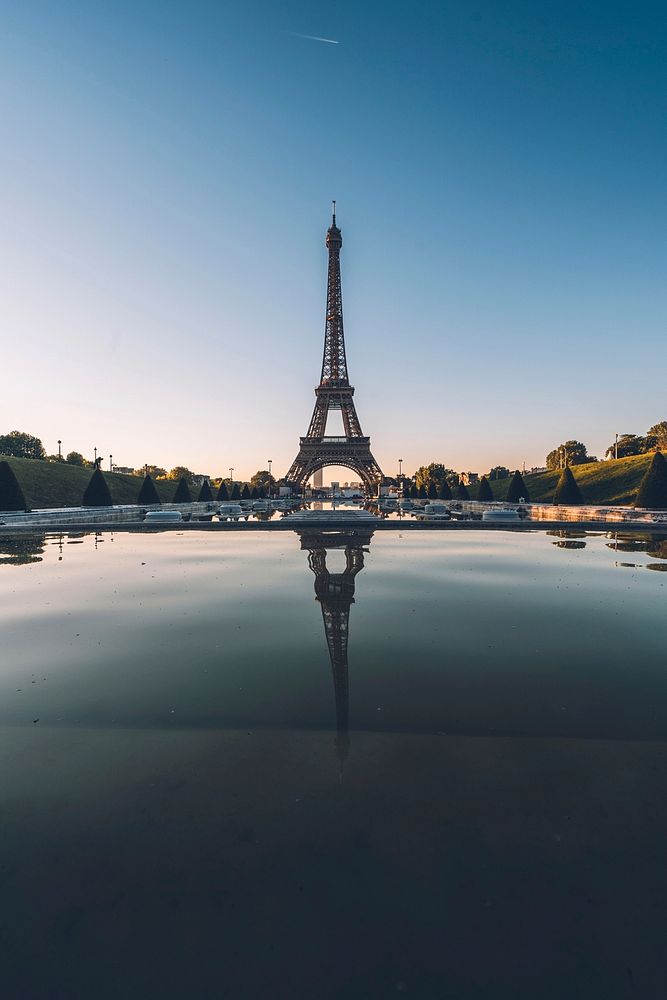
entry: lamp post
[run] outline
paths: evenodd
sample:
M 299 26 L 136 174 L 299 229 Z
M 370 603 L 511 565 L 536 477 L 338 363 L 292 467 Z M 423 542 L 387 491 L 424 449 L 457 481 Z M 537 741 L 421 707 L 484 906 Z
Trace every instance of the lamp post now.
M 616 432 L 615 435 L 615 459 L 618 459 L 618 432 Z
M 268 463 L 269 481 L 268 485 L 269 489 L 269 500 L 272 496 L 272 484 L 271 475 L 272 459 L 267 459 Z
M 58 439 L 58 456 L 59 460 L 62 460 L 61 445 L 61 439 Z
M 234 467 L 227 467 L 229 468 L 230 476 L 230 485 L 233 489 L 233 477 Z
M 109 471 L 113 473 L 113 457 L 111 453 L 109 456 Z
M 94 450 L 94 456 L 95 466 L 97 462 L 97 449 L 95 445 Z
M 403 460 L 404 459 L 400 458 L 398 459 L 399 465 L 399 479 L 402 479 L 402 466 Z

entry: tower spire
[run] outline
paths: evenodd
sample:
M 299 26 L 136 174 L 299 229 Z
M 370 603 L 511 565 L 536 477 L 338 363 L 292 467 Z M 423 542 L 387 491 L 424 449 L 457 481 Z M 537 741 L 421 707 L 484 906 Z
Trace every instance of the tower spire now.
M 332 200 L 332 224 L 335 228 L 336 224 L 336 200 Z

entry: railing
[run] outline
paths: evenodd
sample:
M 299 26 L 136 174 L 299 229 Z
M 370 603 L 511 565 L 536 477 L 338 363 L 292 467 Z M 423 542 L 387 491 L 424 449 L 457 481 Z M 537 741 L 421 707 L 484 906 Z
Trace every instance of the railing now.
M 300 441 L 308 443 L 332 444 L 359 443 L 364 443 L 369 441 L 369 438 L 364 436 L 353 436 L 349 437 L 343 436 L 323 436 L 321 437 L 302 437 Z
M 667 526 L 667 511 L 650 510 L 608 505 L 571 505 L 563 506 L 551 504 L 529 503 L 515 504 L 498 501 L 485 503 L 474 501 L 453 501 L 464 511 L 470 513 L 481 513 L 485 510 L 509 508 L 526 512 L 528 520 L 539 521 L 594 521 L 616 523 L 629 522 L 640 523 L 656 523 Z

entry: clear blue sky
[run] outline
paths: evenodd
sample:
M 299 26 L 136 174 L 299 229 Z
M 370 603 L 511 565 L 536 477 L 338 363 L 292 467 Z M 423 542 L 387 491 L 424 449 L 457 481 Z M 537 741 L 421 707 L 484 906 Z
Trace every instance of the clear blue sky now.
M 112 451 L 118 464 L 186 464 L 197 471 L 248 476 L 271 456 L 276 473 L 285 473 L 310 418 L 321 360 L 326 274 L 325 234 L 331 197 L 337 199 L 343 238 L 343 289 L 349 366 L 363 428 L 385 473 L 435 460 L 459 470 L 542 464 L 547 450 L 569 437 L 579 438 L 599 455 L 617 432 L 641 432 L 666 417 L 667 11 L 663 3 L 436 2 L 416 4 L 288 2 L 4 1 L 0 18 L 2 368 L 0 433 L 16 428 L 41 435 L 48 450 Z

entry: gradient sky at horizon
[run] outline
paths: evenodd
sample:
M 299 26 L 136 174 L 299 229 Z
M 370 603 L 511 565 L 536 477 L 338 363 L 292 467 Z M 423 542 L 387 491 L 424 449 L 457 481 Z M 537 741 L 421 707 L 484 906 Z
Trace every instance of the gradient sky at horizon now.
M 3 392 L 0 396 L 0 434 L 18 428 L 41 436 L 48 451 L 112 452 L 118 465 L 187 465 L 197 471 L 247 477 L 272 457 L 274 473 L 284 474 L 308 425 L 321 363 L 326 276 L 325 236 L 332 197 L 338 201 L 348 362 L 361 423 L 386 474 L 436 460 L 458 470 L 542 465 L 547 451 L 568 437 L 583 440 L 600 458 L 617 431 L 641 433 L 667 415 L 664 402 L 665 330 L 667 12 L 662 4 L 493 2 L 405 4 L 293 2 L 45 2 L 5 0 L 0 13 L 0 106 L 4 128 L 0 156 Z

